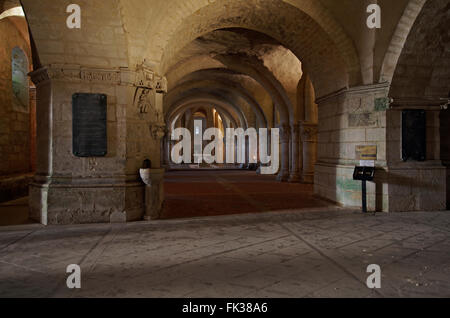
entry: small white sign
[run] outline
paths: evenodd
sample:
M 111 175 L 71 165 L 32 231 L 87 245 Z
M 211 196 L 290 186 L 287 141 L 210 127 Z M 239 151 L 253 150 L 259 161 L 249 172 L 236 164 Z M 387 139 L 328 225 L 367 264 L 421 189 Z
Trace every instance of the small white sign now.
M 360 166 L 365 167 L 375 167 L 375 161 L 371 160 L 360 160 Z

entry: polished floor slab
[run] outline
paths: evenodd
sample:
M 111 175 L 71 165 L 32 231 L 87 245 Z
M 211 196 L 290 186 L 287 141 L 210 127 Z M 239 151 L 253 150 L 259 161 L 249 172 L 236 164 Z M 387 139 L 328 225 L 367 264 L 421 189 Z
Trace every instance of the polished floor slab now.
M 0 228 L 0 297 L 450 297 L 450 212 L 389 214 L 365 215 L 336 208 L 325 211 L 316 208 L 310 210 L 225 216 L 112 225 L 43 226 L 33 225 Z M 81 265 L 81 289 L 68 289 L 66 267 L 70 264 Z M 381 268 L 381 289 L 369 289 L 365 282 L 369 275 L 366 271 L 369 264 L 378 264 Z

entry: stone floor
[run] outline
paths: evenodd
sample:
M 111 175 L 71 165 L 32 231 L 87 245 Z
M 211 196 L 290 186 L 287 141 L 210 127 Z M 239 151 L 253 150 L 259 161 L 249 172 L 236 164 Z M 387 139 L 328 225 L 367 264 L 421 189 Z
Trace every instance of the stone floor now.
M 246 297 L 450 297 L 450 212 L 365 215 L 336 208 L 325 212 L 317 208 L 310 211 L 267 213 L 200 218 L 187 220 L 171 220 L 114 225 L 51 226 L 29 225 L 0 228 L 0 297 Z M 66 267 L 70 264 L 79 264 L 82 269 L 82 289 L 70 291 L 66 286 Z M 382 289 L 369 290 L 365 283 L 368 276 L 366 269 L 368 264 L 379 264 L 382 271 Z
M 326 201 L 319 199 L 313 195 L 313 185 L 305 184 L 281 183 L 276 181 L 274 176 L 256 175 L 256 172 L 237 170 L 193 170 L 189 171 L 174 171 L 166 173 L 164 186 L 165 192 L 165 201 L 162 219 L 170 219 L 237 214 L 271 212 L 290 209 L 300 210 L 304 209 L 333 207 L 334 205 Z M 0 204 L 0 226 L 28 224 L 34 222 L 28 219 L 28 197 Z
M 333 207 L 335 205 L 314 196 L 312 184 L 289 183 L 278 183 L 275 176 L 265 175 L 258 175 L 254 172 L 238 170 L 233 171 L 219 170 L 192 171 L 174 171 L 166 173 L 164 187 L 166 200 L 162 214 L 163 219 L 185 218 L 201 216 L 209 216 L 252 213 L 270 212 L 292 209 L 299 210 L 304 209 Z

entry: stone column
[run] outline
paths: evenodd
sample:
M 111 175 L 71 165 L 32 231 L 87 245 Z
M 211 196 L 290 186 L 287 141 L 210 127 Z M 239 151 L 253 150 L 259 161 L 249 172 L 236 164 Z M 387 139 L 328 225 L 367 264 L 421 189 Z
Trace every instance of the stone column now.
M 37 151 L 36 156 L 37 160 L 36 167 L 36 173 L 33 181 L 30 185 L 29 198 L 30 219 L 32 219 L 46 225 L 48 224 L 48 190 L 51 183 L 53 153 L 52 149 L 53 129 L 52 117 L 53 117 L 51 80 L 47 68 L 44 67 L 34 71 L 29 74 L 33 82 L 36 86 L 36 120 L 37 132 L 36 141 Z
M 287 182 L 289 178 L 289 144 L 290 128 L 288 124 L 284 124 L 279 127 L 280 131 L 280 160 L 281 164 L 280 171 L 277 177 L 277 180 L 283 182 Z
M 304 122 L 301 125 L 301 137 L 303 148 L 303 157 L 302 182 L 307 183 L 314 183 L 314 178 L 315 164 L 317 160 L 317 137 L 318 129 L 317 124 Z
M 36 169 L 36 150 L 37 152 L 36 145 L 36 101 L 36 88 L 34 87 L 30 87 L 30 117 L 29 115 L 30 121 L 30 171 L 35 173 Z
M 300 182 L 300 167 L 299 144 L 299 132 L 300 128 L 298 124 L 295 124 L 291 126 L 291 167 L 289 179 L 289 182 L 295 183 Z

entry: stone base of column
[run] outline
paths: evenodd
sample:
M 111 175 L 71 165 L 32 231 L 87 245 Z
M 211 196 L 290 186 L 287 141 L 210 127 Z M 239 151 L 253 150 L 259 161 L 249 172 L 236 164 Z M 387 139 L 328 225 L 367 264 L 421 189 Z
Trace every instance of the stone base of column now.
M 277 175 L 277 176 L 276 180 L 280 182 L 288 182 L 289 178 L 289 173 L 287 171 L 283 171 L 281 172 Z
M 29 194 L 30 218 L 44 225 L 56 225 L 98 223 L 118 223 L 142 220 L 144 213 L 144 187 L 141 182 L 122 179 L 111 179 L 107 180 L 101 179 L 74 179 L 69 180 L 60 178 L 37 177 L 30 185 Z
M 310 173 L 312 174 L 306 174 L 302 175 L 301 180 L 302 183 L 309 184 L 314 184 L 314 173 Z
M 301 182 L 301 178 L 299 174 L 297 173 L 291 173 L 289 177 L 288 182 L 293 183 L 299 183 Z

